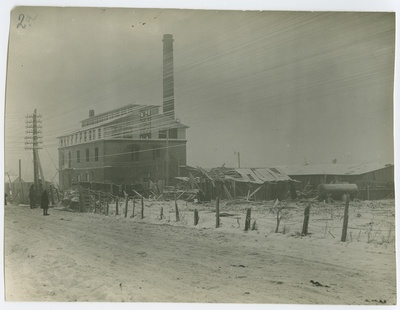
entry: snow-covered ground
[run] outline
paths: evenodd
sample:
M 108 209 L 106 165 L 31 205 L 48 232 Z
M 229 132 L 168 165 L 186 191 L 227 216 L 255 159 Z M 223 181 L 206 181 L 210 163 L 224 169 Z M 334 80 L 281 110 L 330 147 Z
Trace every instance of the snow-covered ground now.
M 197 204 L 178 201 L 180 221 L 176 222 L 174 201 L 162 202 L 145 200 L 144 219 L 140 218 L 140 202 L 136 201 L 135 218 L 131 200 L 128 206 L 128 217 L 124 217 L 124 202 L 119 207 L 119 215 L 115 215 L 115 205 L 110 205 L 110 215 L 70 212 L 61 206 L 49 209 L 50 216 L 42 216 L 42 209 L 32 209 L 22 205 L 5 207 L 5 261 L 6 301 L 90 301 L 255 303 L 392 305 L 396 303 L 395 235 L 394 200 L 350 202 L 348 240 L 341 243 L 344 203 L 338 202 L 327 204 L 312 201 L 308 236 L 301 236 L 305 207 L 308 202 L 268 202 L 222 201 L 220 205 L 221 227 L 215 228 L 215 203 Z M 247 207 L 252 211 L 251 230 L 244 232 L 244 222 Z M 278 233 L 275 233 L 277 210 L 281 210 L 281 220 Z M 197 226 L 193 225 L 194 208 L 199 211 L 200 220 Z M 164 219 L 159 218 L 163 207 Z

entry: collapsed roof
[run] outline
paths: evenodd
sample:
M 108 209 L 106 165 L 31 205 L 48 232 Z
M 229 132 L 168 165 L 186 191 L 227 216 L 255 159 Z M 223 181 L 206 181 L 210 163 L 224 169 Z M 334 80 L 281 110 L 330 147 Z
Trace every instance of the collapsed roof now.
M 223 166 L 223 167 L 214 168 L 207 170 L 200 167 L 194 168 L 194 175 L 199 176 L 201 175 L 212 181 L 212 182 L 219 181 L 223 182 L 228 180 L 238 182 L 259 184 L 270 183 L 284 182 L 291 181 L 295 181 L 288 176 L 282 169 L 278 168 L 228 168 Z

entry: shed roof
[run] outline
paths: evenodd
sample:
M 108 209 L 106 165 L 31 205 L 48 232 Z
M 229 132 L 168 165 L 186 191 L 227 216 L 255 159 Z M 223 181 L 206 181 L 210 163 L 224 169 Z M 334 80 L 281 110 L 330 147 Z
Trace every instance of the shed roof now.
M 234 180 L 240 182 L 247 182 L 251 183 L 262 184 L 268 182 L 272 182 L 293 181 L 284 171 L 279 168 L 236 168 L 234 169 L 239 176 L 232 174 L 226 176 L 226 179 Z
M 393 164 L 373 163 L 367 163 L 363 164 L 319 164 L 311 165 L 289 166 L 280 166 L 279 168 L 284 171 L 288 175 L 294 176 L 303 175 L 360 175 L 393 166 Z
M 231 168 L 223 167 L 213 168 L 208 170 L 198 167 L 197 169 L 205 176 L 212 181 L 219 181 L 232 180 L 238 182 L 261 184 L 268 182 L 272 183 L 284 181 L 293 181 L 282 169 L 278 168 Z

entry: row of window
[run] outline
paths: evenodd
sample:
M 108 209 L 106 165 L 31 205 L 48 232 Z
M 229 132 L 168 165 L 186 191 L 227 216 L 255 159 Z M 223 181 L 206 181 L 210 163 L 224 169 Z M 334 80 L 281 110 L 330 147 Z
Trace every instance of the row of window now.
M 141 153 L 139 145 L 131 145 L 129 152 L 130 152 L 130 160 L 133 161 L 139 161 L 140 159 L 140 153 Z M 81 159 L 81 150 L 77 150 L 76 153 L 76 163 L 81 163 L 81 161 L 85 160 L 85 162 L 90 162 L 93 158 L 92 156 L 91 158 L 91 153 L 89 148 L 85 149 L 85 157 Z M 157 160 L 157 159 L 161 158 L 161 149 L 159 148 L 155 148 L 147 151 L 152 151 L 153 160 Z M 95 162 L 99 161 L 99 149 L 97 146 L 95 149 L 94 147 L 94 160 Z M 70 150 L 68 153 L 68 168 L 72 168 L 72 153 Z M 63 152 L 62 155 L 62 161 L 64 161 Z
M 175 128 L 169 130 L 169 134 L 168 138 L 171 139 L 177 139 L 178 137 L 178 130 Z M 140 134 L 140 139 L 151 139 L 152 137 L 151 132 L 149 131 L 141 131 Z M 166 139 L 167 137 L 167 130 L 160 130 L 159 133 L 159 139 Z
M 84 121 L 83 120 L 82 126 L 86 126 L 101 122 L 121 116 L 133 112 L 134 108 L 133 106 L 129 106 L 124 108 L 123 108 L 100 115 L 92 117 Z
M 78 133 L 70 136 L 61 138 L 60 143 L 61 147 L 72 145 L 80 143 L 89 141 L 96 140 L 96 131 L 97 133 L 97 139 L 101 139 L 102 135 L 101 128 L 95 129 Z M 153 134 L 148 130 L 146 131 L 141 131 L 139 137 L 141 139 L 151 139 Z M 168 139 L 178 139 L 178 132 L 176 128 L 174 129 L 170 129 Z M 167 130 L 160 130 L 158 139 L 167 139 Z
M 74 134 L 67 137 L 64 137 L 60 139 L 60 143 L 61 147 L 71 145 L 88 141 L 95 140 L 96 138 L 96 131 L 97 133 L 97 139 L 101 139 L 102 137 L 101 128 L 96 129 L 98 130 L 95 129 Z
M 94 150 L 94 161 L 99 161 L 99 150 L 97 146 Z M 72 153 L 70 150 L 68 153 L 68 168 L 71 168 L 72 166 Z M 89 162 L 91 158 L 90 155 L 90 149 L 87 148 L 85 151 L 86 151 L 85 155 L 85 161 L 88 162 Z M 76 162 L 79 163 L 81 162 L 81 154 L 80 150 L 77 150 L 76 153 Z

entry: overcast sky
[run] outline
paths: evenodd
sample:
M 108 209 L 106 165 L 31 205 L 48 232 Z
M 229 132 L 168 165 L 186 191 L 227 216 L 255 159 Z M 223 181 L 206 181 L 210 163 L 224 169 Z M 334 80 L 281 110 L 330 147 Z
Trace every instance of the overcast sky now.
M 187 162 L 191 166 L 213 167 L 223 165 L 236 166 L 235 150 L 240 152 L 242 167 L 259 167 L 309 163 L 331 163 L 334 158 L 340 163 L 393 162 L 393 102 L 395 13 L 263 12 L 135 9 L 30 8 L 15 8 L 11 16 L 6 95 L 5 149 L 6 171 L 12 174 L 18 174 L 18 158 L 22 159 L 23 178 L 32 179 L 32 153 L 24 150 L 25 116 L 36 108 L 43 117 L 43 138 L 45 147 L 40 153 L 45 175 L 49 179 L 53 178 L 58 167 L 57 137 L 79 128 L 80 121 L 88 117 L 88 111 L 93 108 L 96 114 L 131 103 L 162 105 L 162 36 L 167 33 L 174 36 L 175 114 L 188 127 Z M 25 28 L 17 27 L 21 13 L 25 16 Z

